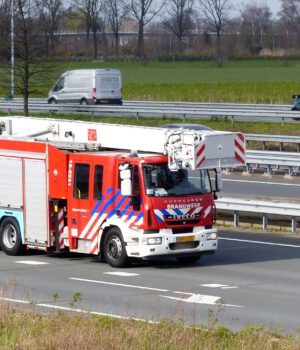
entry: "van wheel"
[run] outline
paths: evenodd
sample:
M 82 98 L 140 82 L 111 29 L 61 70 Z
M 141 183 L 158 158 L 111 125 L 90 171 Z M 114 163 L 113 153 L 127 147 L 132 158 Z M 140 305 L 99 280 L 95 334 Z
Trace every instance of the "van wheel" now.
M 105 234 L 106 236 L 104 240 L 103 251 L 104 257 L 106 261 L 110 266 L 114 267 L 118 267 L 118 268 L 127 266 L 129 263 L 129 259 L 127 255 L 125 245 L 120 230 L 116 227 L 108 229 L 109 230 Z
M 24 253 L 25 247 L 22 243 L 22 242 L 19 225 L 16 219 L 11 217 L 7 218 L 5 218 L 2 223 L 0 229 L 0 245 L 2 249 L 6 254 L 11 255 L 19 255 L 22 253 Z
M 49 100 L 48 103 L 51 104 L 57 104 L 57 101 L 53 98 Z
M 198 255 L 194 256 L 183 256 L 175 258 L 181 263 L 186 264 L 192 264 L 197 262 L 201 257 L 201 255 Z
M 80 102 L 80 105 L 88 105 L 88 103 L 86 99 L 82 99 Z

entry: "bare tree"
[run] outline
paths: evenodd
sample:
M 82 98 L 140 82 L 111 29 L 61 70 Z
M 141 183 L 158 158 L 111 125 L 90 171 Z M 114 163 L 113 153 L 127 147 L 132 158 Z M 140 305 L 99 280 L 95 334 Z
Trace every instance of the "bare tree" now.
M 39 10 L 35 0 L 15 0 L 14 16 L 15 20 L 15 47 L 16 65 L 15 84 L 16 90 L 22 93 L 24 102 L 24 115 L 28 116 L 28 102 L 29 96 L 32 91 L 29 89 L 36 85 L 44 84 L 49 79 L 49 75 L 51 71 L 50 67 L 54 66 L 50 63 L 38 64 L 45 53 L 43 49 L 44 49 L 43 37 L 40 31 L 41 25 L 39 17 Z
M 4 57 L 8 56 L 9 51 L 10 25 L 11 4 L 11 0 L 0 0 L 0 55 L 3 55 Z
M 62 4 L 62 0 L 38 0 L 37 4 L 38 3 L 40 10 L 41 23 L 45 34 L 47 39 L 46 46 L 47 44 L 47 51 L 49 51 L 49 46 L 52 53 L 55 53 L 55 32 L 58 28 L 59 21 L 62 16 L 63 5 Z M 50 44 L 48 45 L 48 38 Z
M 294 39 L 293 47 L 294 45 L 296 47 L 299 41 L 300 27 L 300 0 L 281 0 L 281 9 L 279 13 L 279 21 L 281 29 L 286 35 L 286 49 L 288 50 L 291 44 L 291 38 L 295 38 Z
M 199 0 L 200 10 L 200 16 L 202 20 L 210 29 L 216 31 L 217 41 L 217 58 L 219 67 L 222 67 L 223 59 L 221 43 L 221 36 L 224 25 L 227 21 L 229 8 L 229 0 Z
M 146 25 L 152 21 L 154 17 L 158 14 L 164 5 L 166 0 L 160 2 L 155 0 L 131 0 L 131 11 L 134 17 L 138 23 L 138 56 L 142 58 L 144 55 L 144 29 Z
M 252 54 L 254 55 L 261 49 L 263 48 L 263 36 L 268 30 L 271 24 L 271 18 L 272 14 L 270 8 L 266 6 L 247 5 L 239 12 L 241 13 L 242 27 L 242 33 L 244 38 L 244 42 L 246 46 L 251 47 Z M 246 38 L 252 38 L 249 40 Z
M 108 19 L 114 38 L 114 44 L 117 55 L 119 51 L 119 34 L 120 28 L 124 21 L 127 15 L 129 14 L 130 8 L 128 4 L 125 0 L 106 0 L 106 2 L 105 6 Z
M 73 0 L 74 7 L 79 11 L 79 13 L 83 15 L 85 21 L 86 33 L 86 49 L 89 57 L 90 46 L 89 48 L 90 35 L 91 30 L 93 34 L 93 54 L 94 58 L 97 58 L 98 51 L 97 42 L 97 36 L 98 24 L 99 14 L 102 8 L 103 0 Z
M 192 18 L 193 12 L 194 0 L 169 0 L 167 4 L 168 4 L 166 13 L 167 12 L 169 16 L 163 20 L 164 25 L 174 34 L 177 39 L 179 46 L 179 52 L 182 53 L 183 43 L 183 38 L 186 32 L 188 32 L 192 27 Z

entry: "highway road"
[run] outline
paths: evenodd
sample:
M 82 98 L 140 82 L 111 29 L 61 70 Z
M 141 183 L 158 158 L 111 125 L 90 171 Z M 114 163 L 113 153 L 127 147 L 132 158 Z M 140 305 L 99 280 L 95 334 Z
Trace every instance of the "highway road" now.
M 196 265 L 184 266 L 170 258 L 154 262 L 139 263 L 125 269 L 114 269 L 99 261 L 94 257 L 67 254 L 50 257 L 44 254 L 34 253 L 25 256 L 13 257 L 0 252 L 0 272 L 1 298 L 19 306 L 25 304 L 35 305 L 37 309 L 45 311 L 70 310 L 74 293 L 79 292 L 82 299 L 73 305 L 77 312 L 90 312 L 118 317 L 130 317 L 148 320 L 155 322 L 165 317 L 175 320 L 184 319 L 188 325 L 209 324 L 215 317 L 222 324 L 235 330 L 249 323 L 265 325 L 274 328 L 284 327 L 287 331 L 295 331 L 300 325 L 300 285 L 299 278 L 300 256 L 300 239 L 293 237 L 220 231 L 219 251 L 213 256 L 204 256 Z M 55 292 L 58 297 L 56 301 L 53 297 Z
M 264 200 L 270 200 L 274 199 L 286 201 L 300 201 L 300 180 L 299 176 L 290 177 L 286 178 L 281 175 L 277 175 L 270 177 L 259 175 L 244 176 L 240 173 L 231 173 L 231 175 L 223 175 L 223 188 L 219 196 L 233 197 L 237 197 L 245 199 L 252 197 Z

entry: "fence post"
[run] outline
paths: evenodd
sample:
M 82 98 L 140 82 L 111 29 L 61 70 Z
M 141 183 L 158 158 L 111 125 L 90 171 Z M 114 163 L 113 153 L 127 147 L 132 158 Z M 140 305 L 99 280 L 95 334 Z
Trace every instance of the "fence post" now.
M 297 217 L 292 217 L 292 228 L 291 226 L 292 230 L 292 233 L 296 233 L 297 229 Z
M 268 230 L 268 218 L 267 214 L 263 214 L 263 230 L 266 231 Z
M 240 219 L 239 215 L 239 211 L 234 211 L 234 227 L 239 227 L 239 219 Z

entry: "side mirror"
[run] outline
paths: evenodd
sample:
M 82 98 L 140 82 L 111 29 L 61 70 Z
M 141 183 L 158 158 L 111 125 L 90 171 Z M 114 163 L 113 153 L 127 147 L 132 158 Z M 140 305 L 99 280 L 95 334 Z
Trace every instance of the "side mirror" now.
M 220 168 L 217 168 L 213 171 L 215 171 L 215 188 L 216 192 L 218 192 L 222 189 L 223 185 L 222 176 L 222 172 Z
M 129 164 L 123 164 L 125 165 L 120 165 L 119 170 L 120 170 L 121 188 L 121 194 L 124 196 L 131 196 L 133 195 L 132 186 L 131 171 L 129 168 Z

